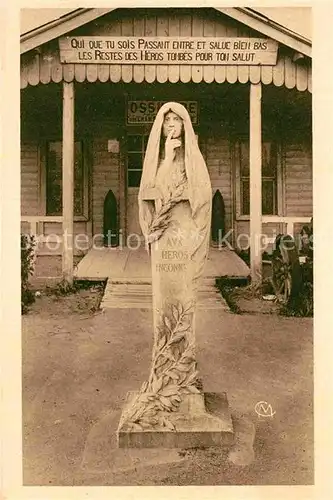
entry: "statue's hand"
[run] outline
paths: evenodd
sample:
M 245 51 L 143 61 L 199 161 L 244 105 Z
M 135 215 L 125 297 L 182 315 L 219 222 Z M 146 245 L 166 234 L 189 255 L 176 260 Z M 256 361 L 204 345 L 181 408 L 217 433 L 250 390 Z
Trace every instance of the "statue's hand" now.
M 172 130 L 168 135 L 165 144 L 165 160 L 168 161 L 172 161 L 174 158 L 176 153 L 175 149 L 181 146 L 181 141 L 178 139 L 174 139 L 172 138 L 173 132 Z

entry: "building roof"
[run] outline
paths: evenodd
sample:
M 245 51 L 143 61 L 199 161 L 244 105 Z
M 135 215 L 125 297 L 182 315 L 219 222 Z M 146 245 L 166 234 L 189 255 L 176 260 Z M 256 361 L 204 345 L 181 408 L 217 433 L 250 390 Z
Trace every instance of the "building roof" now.
M 311 52 L 312 44 L 310 40 L 262 14 L 250 8 L 242 7 L 227 7 L 223 8 L 216 8 L 216 10 L 257 31 L 270 38 L 274 39 L 298 52 L 299 52 L 311 58 Z M 57 19 L 40 26 L 21 35 L 21 54 L 29 51 L 51 40 L 55 39 L 96 19 L 107 14 L 117 9 L 87 8 L 79 8 L 62 16 Z

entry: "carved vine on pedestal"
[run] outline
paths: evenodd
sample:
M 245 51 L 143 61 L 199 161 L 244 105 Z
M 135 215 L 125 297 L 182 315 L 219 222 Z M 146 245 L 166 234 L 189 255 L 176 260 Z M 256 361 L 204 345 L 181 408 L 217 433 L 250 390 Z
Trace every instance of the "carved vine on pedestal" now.
M 123 416 L 122 424 L 126 423 L 129 430 L 141 430 L 157 426 L 175 430 L 175 427 L 166 414 L 178 410 L 184 394 L 201 393 L 196 385 L 198 373 L 196 369 L 195 347 L 191 330 L 194 306 L 191 302 L 185 307 L 178 302 L 170 305 L 168 313 L 161 316 L 161 323 L 158 329 L 157 343 L 154 347 L 152 366 L 148 381 L 144 382 L 139 392 L 128 411 Z
M 151 244 L 159 239 L 168 227 L 171 214 L 171 209 L 180 201 L 181 201 L 185 186 L 185 181 L 179 184 L 173 193 L 170 192 L 168 197 L 164 199 L 159 210 L 156 211 L 152 220 L 149 226 L 147 238 L 147 243 Z

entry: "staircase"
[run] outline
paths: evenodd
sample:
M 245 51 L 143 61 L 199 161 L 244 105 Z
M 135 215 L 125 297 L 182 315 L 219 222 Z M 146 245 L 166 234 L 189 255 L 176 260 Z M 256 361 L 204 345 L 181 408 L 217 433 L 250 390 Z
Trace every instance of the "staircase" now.
M 150 279 L 122 279 L 112 280 L 110 277 L 107 282 L 103 298 L 101 304 L 101 309 L 124 308 L 139 308 L 152 309 L 152 286 Z M 198 309 L 210 310 L 221 309 L 228 311 L 229 309 L 225 301 L 216 287 L 214 278 L 204 278 L 199 286 L 198 301 L 197 305 Z

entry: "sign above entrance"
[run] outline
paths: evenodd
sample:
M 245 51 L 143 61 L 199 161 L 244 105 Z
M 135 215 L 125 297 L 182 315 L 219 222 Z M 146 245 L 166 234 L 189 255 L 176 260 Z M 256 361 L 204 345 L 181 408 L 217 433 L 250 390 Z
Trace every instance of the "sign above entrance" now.
M 59 39 L 60 59 L 62 63 L 109 64 L 159 64 L 168 65 L 172 64 L 227 65 L 276 65 L 277 57 L 278 42 L 272 39 L 227 37 L 142 37 L 124 36 L 120 37 L 88 36 L 78 36 L 76 37 L 63 37 Z
M 129 100 L 127 103 L 127 124 L 153 123 L 157 113 L 161 106 L 169 101 L 155 101 L 133 100 Z M 198 125 L 198 105 L 196 101 L 179 101 L 187 110 L 190 116 L 193 125 Z

